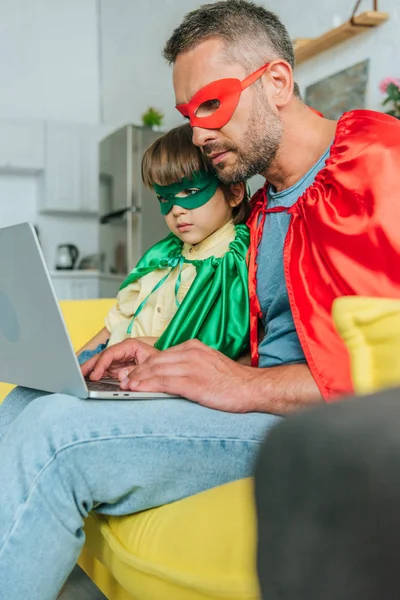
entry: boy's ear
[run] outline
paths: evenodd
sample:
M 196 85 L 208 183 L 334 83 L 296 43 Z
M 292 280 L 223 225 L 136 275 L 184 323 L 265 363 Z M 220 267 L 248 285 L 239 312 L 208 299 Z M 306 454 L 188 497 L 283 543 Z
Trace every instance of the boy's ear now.
M 239 205 L 243 200 L 245 193 L 245 184 L 242 182 L 238 183 L 232 184 L 229 185 L 231 194 L 229 199 L 229 203 L 231 207 L 235 207 Z

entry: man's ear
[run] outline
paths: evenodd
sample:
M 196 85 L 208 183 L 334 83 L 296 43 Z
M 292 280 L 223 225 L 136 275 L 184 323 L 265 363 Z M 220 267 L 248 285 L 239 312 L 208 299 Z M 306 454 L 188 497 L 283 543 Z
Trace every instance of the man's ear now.
M 245 193 L 245 185 L 243 182 L 239 182 L 241 183 L 230 184 L 229 189 L 230 187 L 230 192 L 229 203 L 232 208 L 238 206 L 243 200 Z
M 268 71 L 264 75 L 262 79 L 268 94 L 268 99 L 271 106 L 274 106 L 278 109 L 282 108 L 288 104 L 293 96 L 294 82 L 292 68 L 286 61 L 279 59 L 271 61 Z

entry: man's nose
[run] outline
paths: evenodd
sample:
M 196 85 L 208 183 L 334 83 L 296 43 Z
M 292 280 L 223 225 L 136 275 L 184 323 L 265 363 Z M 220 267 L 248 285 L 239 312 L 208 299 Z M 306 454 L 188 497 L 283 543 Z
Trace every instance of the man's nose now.
M 192 138 L 193 144 L 201 148 L 210 142 L 214 142 L 217 138 L 217 130 L 206 129 L 196 126 L 192 128 Z

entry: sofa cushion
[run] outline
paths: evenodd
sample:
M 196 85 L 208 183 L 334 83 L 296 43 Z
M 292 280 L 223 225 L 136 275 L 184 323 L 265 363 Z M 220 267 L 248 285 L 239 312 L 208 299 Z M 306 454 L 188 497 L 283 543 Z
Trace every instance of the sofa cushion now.
M 400 300 L 380 298 L 372 298 L 351 296 L 337 299 L 333 306 L 333 317 L 337 328 L 349 351 L 351 362 L 352 377 L 356 393 L 365 394 L 377 391 L 383 388 L 400 385 Z
M 85 569 L 90 571 L 88 552 L 94 556 L 109 569 L 113 576 L 133 598 L 144 600 L 168 599 L 181 600 L 257 600 L 259 596 L 255 565 L 256 536 L 255 531 L 255 512 L 253 504 L 253 484 L 251 479 L 245 479 L 218 487 L 165 506 L 124 517 L 110 517 L 92 513 L 85 525 L 87 537 L 85 548 L 86 555 L 79 561 Z M 109 585 L 102 585 L 104 591 L 109 592 Z

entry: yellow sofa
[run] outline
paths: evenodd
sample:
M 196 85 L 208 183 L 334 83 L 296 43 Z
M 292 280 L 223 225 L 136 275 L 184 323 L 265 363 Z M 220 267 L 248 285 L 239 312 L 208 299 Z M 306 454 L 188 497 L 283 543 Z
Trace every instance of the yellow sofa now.
M 257 600 L 259 596 L 255 567 L 256 532 L 251 479 L 245 479 L 204 492 L 169 505 L 125 517 L 108 517 L 92 513 L 85 524 L 86 541 L 79 563 L 109 600 Z M 113 300 L 71 301 L 60 303 L 75 349 L 79 348 L 102 327 L 104 317 Z M 0 383 L 0 401 L 13 386 Z
M 252 495 L 252 480 L 246 479 L 216 488 L 166 506 L 125 517 L 106 517 L 94 513 L 86 521 L 86 542 L 79 563 L 110 600 L 255 600 L 259 598 L 255 567 L 255 518 Z M 335 323 L 350 352 L 355 388 L 358 393 L 369 393 L 388 386 L 400 385 L 400 301 L 392 300 L 351 297 L 337 300 L 333 308 Z M 111 300 L 75 301 L 62 303 L 62 308 L 75 348 L 80 348 L 101 326 L 103 317 L 111 304 Z M 0 385 L 0 401 L 12 386 Z

